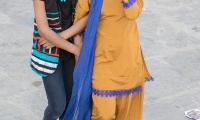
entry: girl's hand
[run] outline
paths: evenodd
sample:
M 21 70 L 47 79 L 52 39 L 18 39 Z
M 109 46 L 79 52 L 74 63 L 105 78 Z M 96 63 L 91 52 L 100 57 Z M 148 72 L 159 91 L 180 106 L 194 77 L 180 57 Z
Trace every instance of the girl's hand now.
M 42 44 L 44 48 L 45 47 L 47 49 L 49 49 L 54 47 L 56 46 L 50 43 L 50 42 L 43 38 L 39 40 L 41 46 Z
M 82 46 L 82 44 L 81 44 L 77 45 L 77 46 L 76 50 L 74 54 L 75 54 L 75 60 L 77 64 L 78 60 Z

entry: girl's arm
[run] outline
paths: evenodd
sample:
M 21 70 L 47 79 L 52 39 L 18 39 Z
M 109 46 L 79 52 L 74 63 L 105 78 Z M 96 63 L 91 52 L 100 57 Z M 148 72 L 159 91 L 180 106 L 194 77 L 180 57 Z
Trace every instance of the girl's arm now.
M 77 46 L 67 41 L 63 38 L 58 35 L 53 31 L 50 29 L 48 23 L 45 9 L 45 5 L 43 1 L 38 0 L 34 0 L 33 2 L 34 6 L 34 10 L 35 16 L 36 21 L 39 32 L 42 37 L 47 40 L 51 43 L 56 46 L 72 53 L 76 55 L 77 56 L 79 56 L 80 50 L 80 46 Z
M 75 36 L 74 37 L 74 44 L 78 46 L 82 47 L 82 45 L 83 35 L 77 35 Z M 78 58 L 78 56 L 75 56 L 75 60 L 77 64 Z
M 83 32 L 85 28 L 88 20 L 88 15 L 87 15 L 81 19 L 74 24 L 69 28 L 65 30 L 59 34 L 62 38 L 67 39 L 77 34 L 82 32 L 82 30 Z M 50 42 L 49 41 L 42 38 L 40 41 L 40 44 L 47 49 L 54 47 L 56 45 L 54 45 Z M 79 39 L 78 41 L 80 41 Z
M 59 34 L 59 35 L 65 39 L 67 39 L 73 36 L 82 32 L 83 31 L 85 31 L 83 30 L 87 27 L 86 26 L 88 19 L 88 15 L 87 15 L 75 23 L 69 28 Z
M 125 14 L 128 19 L 132 20 L 136 20 L 140 14 L 142 10 L 143 5 L 143 3 L 144 5 L 143 0 L 123 0 L 123 5 Z
M 90 4 L 89 0 L 78 0 L 77 5 L 76 3 L 76 7 L 74 19 L 74 25 L 78 24 L 86 15 L 87 19 L 88 21 L 88 16 L 90 5 Z M 77 46 L 82 46 L 83 34 L 80 34 L 82 31 L 81 32 L 80 31 L 78 36 L 77 34 L 74 38 L 74 44 L 79 45 Z M 78 60 L 78 57 L 75 57 L 77 63 Z M 87 21 L 86 21 L 85 26 L 86 28 L 86 25 Z

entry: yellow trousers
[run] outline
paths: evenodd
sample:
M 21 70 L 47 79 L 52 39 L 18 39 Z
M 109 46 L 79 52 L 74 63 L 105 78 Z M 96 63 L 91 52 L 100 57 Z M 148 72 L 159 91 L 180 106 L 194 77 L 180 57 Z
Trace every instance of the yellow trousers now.
M 93 101 L 92 114 L 91 120 L 142 120 L 143 106 L 144 94 L 144 81 L 142 84 L 142 88 L 143 90 L 140 92 L 136 92 L 132 94 L 124 96 L 105 97 L 97 96 L 93 94 L 92 97 Z

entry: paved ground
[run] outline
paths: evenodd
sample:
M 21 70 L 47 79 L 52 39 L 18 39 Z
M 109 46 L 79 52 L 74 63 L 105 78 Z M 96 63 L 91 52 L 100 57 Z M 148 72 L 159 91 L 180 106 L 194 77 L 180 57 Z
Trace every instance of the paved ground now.
M 144 120 L 188 120 L 184 115 L 185 110 L 196 108 L 200 108 L 200 0 L 145 0 L 145 6 L 142 14 L 138 20 L 141 37 L 141 42 L 146 61 L 150 70 L 156 81 L 146 84 L 146 91 L 144 111 Z M 0 0 L 0 80 L 0 120 L 41 120 L 44 109 L 47 103 L 41 79 L 32 72 L 29 67 L 29 60 L 31 49 L 33 23 L 32 0 Z

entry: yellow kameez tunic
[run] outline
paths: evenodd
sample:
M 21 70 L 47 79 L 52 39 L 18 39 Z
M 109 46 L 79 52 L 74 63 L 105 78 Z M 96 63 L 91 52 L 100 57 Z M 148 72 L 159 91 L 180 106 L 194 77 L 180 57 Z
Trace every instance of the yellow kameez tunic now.
M 96 42 L 96 46 L 94 66 L 93 71 L 92 82 L 92 86 L 94 90 L 101 94 L 96 94 L 96 93 L 92 95 L 93 102 L 93 106 L 91 120 L 142 120 L 142 113 L 144 93 L 144 83 L 146 78 L 150 77 L 149 73 L 145 64 L 142 53 L 139 40 L 139 35 L 136 20 L 140 14 L 142 10 L 143 4 L 143 0 L 137 0 L 132 6 L 128 8 L 124 8 L 121 0 L 103 0 L 103 4 L 101 14 L 97 31 Z M 79 0 L 76 7 L 75 18 L 75 22 L 85 16 L 89 13 L 90 0 Z M 112 91 L 122 91 L 125 92 L 120 95 Z M 142 87 L 142 91 L 135 89 L 140 86 Z M 106 96 L 106 90 L 110 94 Z

